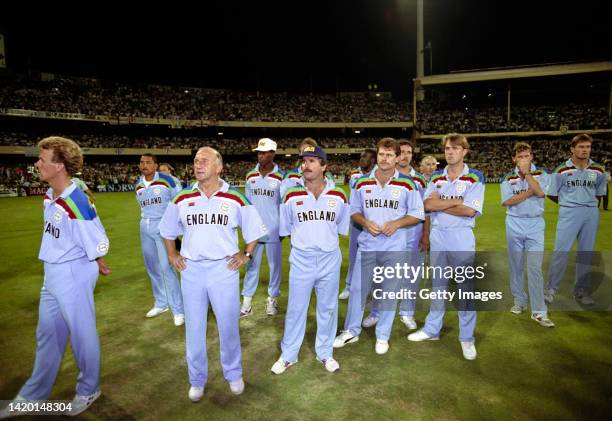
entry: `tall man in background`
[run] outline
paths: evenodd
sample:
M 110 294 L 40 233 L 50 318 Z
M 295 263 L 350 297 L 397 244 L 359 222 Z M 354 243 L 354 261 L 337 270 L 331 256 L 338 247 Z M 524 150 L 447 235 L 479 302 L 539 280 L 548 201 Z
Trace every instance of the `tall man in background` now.
M 587 134 L 579 134 L 572 139 L 570 146 L 571 158 L 555 169 L 551 175 L 550 190 L 547 194 L 550 199 L 559 205 L 559 215 L 556 228 L 556 234 L 554 252 L 549 268 L 547 286 L 544 293 L 546 302 L 552 303 L 561 283 L 573 243 L 577 240 L 577 250 L 576 275 L 574 286 L 574 297 L 581 303 L 585 305 L 593 305 L 594 301 L 591 295 L 590 262 L 595 243 L 599 220 L 598 197 L 605 194 L 607 180 L 605 174 L 605 168 L 590 159 L 592 143 L 592 138 Z

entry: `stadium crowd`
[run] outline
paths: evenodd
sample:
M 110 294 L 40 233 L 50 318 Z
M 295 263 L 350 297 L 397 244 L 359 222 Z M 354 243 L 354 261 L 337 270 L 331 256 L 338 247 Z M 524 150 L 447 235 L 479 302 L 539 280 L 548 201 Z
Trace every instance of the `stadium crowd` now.
M 23 109 L 52 112 L 75 113 L 91 116 L 99 115 L 132 117 L 224 121 L 307 122 L 395 122 L 412 120 L 412 104 L 404 100 L 395 100 L 389 93 L 372 91 L 330 94 L 308 94 L 241 92 L 232 90 L 152 85 L 123 85 L 115 83 L 103 83 L 94 79 L 63 77 L 54 76 L 45 81 L 24 79 L 7 84 L 0 88 L 0 108 Z M 421 133 L 442 134 L 451 132 L 475 133 L 558 130 L 562 127 L 573 130 L 612 128 L 607 103 L 581 103 L 518 105 L 512 107 L 510 121 L 507 121 L 507 108 L 498 106 L 473 106 L 459 102 L 442 102 L 432 98 L 419 103 L 417 114 L 417 128 Z

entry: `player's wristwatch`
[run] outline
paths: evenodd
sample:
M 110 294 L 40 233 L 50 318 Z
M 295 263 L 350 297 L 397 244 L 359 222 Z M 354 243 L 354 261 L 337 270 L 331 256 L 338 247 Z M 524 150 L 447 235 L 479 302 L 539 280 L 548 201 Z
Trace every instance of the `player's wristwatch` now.
M 251 253 L 247 252 L 245 252 L 244 254 L 250 261 L 252 258 L 252 257 Z

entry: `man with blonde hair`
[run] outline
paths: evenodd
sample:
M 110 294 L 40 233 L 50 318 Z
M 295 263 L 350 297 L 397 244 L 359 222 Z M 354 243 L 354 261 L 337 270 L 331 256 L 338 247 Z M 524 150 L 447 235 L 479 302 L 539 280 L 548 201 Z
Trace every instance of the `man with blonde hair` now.
M 424 196 L 424 208 L 430 215 L 432 228 L 430 235 L 430 264 L 433 268 L 460 267 L 468 267 L 473 264 L 475 249 L 475 238 L 473 232 L 476 217 L 481 214 L 484 200 L 485 179 L 481 172 L 468 167 L 463 161 L 469 150 L 469 144 L 465 136 L 455 133 L 444 136 L 442 143 L 447 163 L 446 169 L 433 173 Z M 464 358 L 472 361 L 477 355 L 474 339 L 474 332 L 476 324 L 476 313 L 469 303 L 460 303 L 459 315 L 459 336 Z M 442 328 L 445 311 L 445 302 L 443 298 L 431 299 L 430 310 L 422 329 L 407 336 L 410 341 L 438 340 Z M 432 282 L 432 293 L 441 298 L 448 288 L 449 279 L 441 275 L 440 271 L 434 270 Z M 462 284 L 462 288 L 470 288 L 470 280 Z
M 21 389 L 15 400 L 45 400 L 49 398 L 62 361 L 68 337 L 79 370 L 75 397 L 66 413 L 68 415 L 76 415 L 86 410 L 100 395 L 100 346 L 96 326 L 95 306 L 93 294 L 99 272 L 104 272 L 105 265 L 99 267 L 95 262 L 108 253 L 109 241 L 94 208 L 85 194 L 70 180 L 83 166 L 83 156 L 80 148 L 74 141 L 60 137 L 48 137 L 39 142 L 39 158 L 35 165 L 39 172 L 41 181 L 48 183 L 50 187 L 44 197 L 44 220 L 42 240 L 39 257 L 44 263 L 44 280 L 40 295 L 36 358 L 32 374 Z M 7 408 L 0 412 L 0 417 L 26 414 L 12 412 Z

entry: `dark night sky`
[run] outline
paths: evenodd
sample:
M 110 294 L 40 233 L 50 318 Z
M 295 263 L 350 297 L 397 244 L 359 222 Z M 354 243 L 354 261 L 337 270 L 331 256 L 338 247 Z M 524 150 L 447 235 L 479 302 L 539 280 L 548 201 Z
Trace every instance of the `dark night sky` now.
M 0 29 L 6 36 L 7 61 L 12 70 L 23 71 L 28 68 L 67 74 L 104 77 L 118 80 L 246 89 L 278 90 L 307 91 L 311 85 L 314 91 L 365 90 L 368 83 L 378 83 L 381 90 L 407 91 L 415 74 L 416 22 L 416 0 L 369 0 L 335 1 L 324 2 L 306 1 L 265 2 L 223 2 L 223 7 L 212 7 L 205 1 L 202 12 L 194 13 L 194 5 L 165 2 L 152 17 L 149 12 L 126 11 L 125 6 L 97 3 L 91 11 L 60 12 L 54 4 L 53 12 L 38 9 L 35 17 L 30 13 L 4 10 L 0 18 Z M 425 0 L 425 41 L 431 40 L 433 47 L 434 73 L 442 73 L 454 70 L 554 62 L 612 60 L 612 2 L 585 0 L 568 5 L 558 1 L 538 0 L 525 1 Z M 426 54 L 426 72 L 429 73 L 429 60 Z

